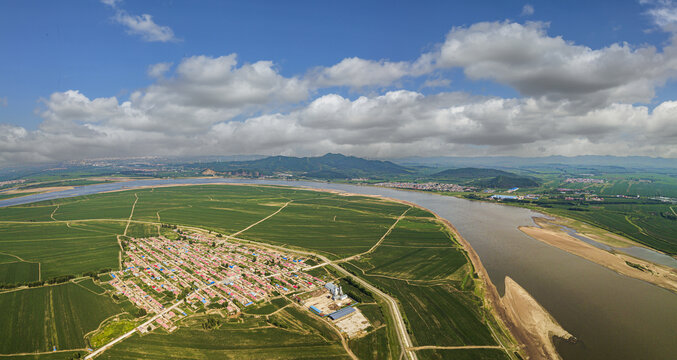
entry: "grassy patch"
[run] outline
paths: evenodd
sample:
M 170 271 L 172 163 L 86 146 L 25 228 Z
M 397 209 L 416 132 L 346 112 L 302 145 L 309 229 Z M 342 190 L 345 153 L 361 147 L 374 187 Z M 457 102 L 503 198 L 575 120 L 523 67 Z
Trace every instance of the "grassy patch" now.
M 290 302 L 284 298 L 278 298 L 268 302 L 264 302 L 255 306 L 250 306 L 242 310 L 248 314 L 263 315 L 267 315 L 272 313 L 276 311 Z
M 101 329 L 89 337 L 89 342 L 92 347 L 96 349 L 106 344 L 116 338 L 132 330 L 136 326 L 135 322 L 128 320 L 121 320 L 117 321 L 113 321 L 108 323 Z

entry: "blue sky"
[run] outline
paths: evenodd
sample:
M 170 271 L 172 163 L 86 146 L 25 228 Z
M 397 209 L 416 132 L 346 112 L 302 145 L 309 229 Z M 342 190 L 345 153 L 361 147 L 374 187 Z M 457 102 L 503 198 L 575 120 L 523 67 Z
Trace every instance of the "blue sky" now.
M 113 1 L 108 4 L 97 1 L 9 1 L 0 2 L 0 44 L 3 50 L 0 59 L 0 123 L 33 138 L 35 130 L 62 114 L 44 114 L 51 95 L 74 90 L 89 100 L 114 97 L 119 105 L 128 100 L 134 91 L 146 92 L 148 87 L 166 81 L 148 75 L 149 65 L 171 62 L 166 78 L 178 77 L 173 71 L 186 59 L 202 56 L 212 59 L 236 53 L 237 66 L 271 60 L 271 67 L 281 78 L 312 82 L 308 74 L 330 68 L 350 57 L 383 64 L 405 62 L 411 65 L 424 54 L 438 51 L 454 28 L 467 29 L 482 23 L 527 25 L 536 21 L 543 37 L 551 39 L 561 37 L 566 44 L 598 50 L 617 44 L 626 44 L 632 50 L 654 47 L 661 53 L 672 44 L 673 29 L 670 23 L 675 8 L 670 1 L 530 1 L 419 2 L 309 1 L 280 2 L 276 1 Z M 306 86 L 306 96 L 292 96 L 264 106 L 244 106 L 226 116 L 208 121 L 210 126 L 225 126 L 232 122 L 245 122 L 248 118 L 272 115 L 286 116 L 304 109 L 323 96 L 334 95 L 353 101 L 363 96 L 371 100 L 399 90 L 421 94 L 426 99 L 451 94 L 521 100 L 540 97 L 523 83 L 534 80 L 530 75 L 523 79 L 513 79 L 507 75 L 469 75 L 465 60 L 456 60 L 450 65 L 418 70 L 371 84 L 356 86 L 332 81 Z M 648 112 L 664 102 L 674 100 L 675 89 L 669 65 L 663 73 L 650 75 L 651 91 L 635 96 L 609 97 L 584 107 L 588 112 L 615 104 L 648 105 Z M 365 156 L 406 156 L 405 149 L 389 152 L 392 144 L 384 137 L 378 150 L 367 150 L 360 141 L 327 140 L 328 148 L 342 150 Z M 169 39 L 151 39 L 141 30 L 133 32 L 126 20 L 137 21 L 145 14 L 152 16 L 152 26 L 169 30 Z M 320 146 L 263 146 L 260 153 L 317 153 Z M 521 154 L 519 141 L 510 145 L 467 141 L 487 151 L 502 151 L 508 154 Z M 463 139 L 435 139 L 445 154 L 455 154 Z M 59 117 L 59 121 L 87 127 L 88 121 Z M 561 101 L 565 97 L 556 88 L 548 101 Z M 235 151 L 214 146 L 203 151 L 213 153 Z M 210 104 L 199 110 L 223 110 L 223 106 Z M 11 162 L 22 158 L 0 155 L 0 160 Z M 88 123 L 102 126 L 108 119 L 98 119 Z M 592 146 L 590 152 L 611 152 L 606 150 Z M 112 150 L 111 155 L 134 155 Z M 538 140 L 528 139 L 522 145 L 534 144 Z M 534 89 L 550 91 L 539 83 Z M 41 154 L 35 160 L 46 160 L 48 156 Z M 437 87 L 423 86 L 435 80 Z M 102 156 L 106 151 L 96 152 L 91 155 Z M 142 111 L 135 116 L 150 116 Z M 64 156 L 78 152 L 70 149 Z M 412 148 L 411 154 L 422 152 Z M 657 149 L 645 149 L 650 154 Z M 570 103 L 580 100 L 567 98 Z

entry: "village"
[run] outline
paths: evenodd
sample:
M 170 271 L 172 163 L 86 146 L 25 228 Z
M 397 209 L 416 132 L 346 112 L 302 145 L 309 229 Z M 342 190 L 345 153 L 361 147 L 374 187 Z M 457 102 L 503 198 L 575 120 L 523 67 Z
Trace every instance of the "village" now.
M 402 182 L 385 182 L 375 184 L 375 186 L 380 186 L 392 188 L 409 189 L 428 191 L 455 192 L 465 192 L 474 191 L 478 189 L 476 187 L 459 185 L 450 183 L 434 183 L 430 182 L 424 183 Z
M 177 321 L 188 316 L 209 309 L 221 309 L 231 316 L 236 316 L 248 307 L 257 305 L 271 298 L 282 296 L 288 296 L 314 314 L 326 319 L 349 337 L 354 337 L 370 326 L 369 321 L 353 306 L 356 302 L 343 292 L 341 287 L 308 274 L 305 270 L 317 267 L 313 259 L 297 257 L 272 250 L 223 240 L 214 236 L 200 233 L 192 233 L 173 241 L 164 237 L 132 238 L 123 245 L 125 249 L 122 270 L 110 273 L 112 278 L 109 282 L 119 296 L 124 296 L 145 314 L 155 314 L 155 319 L 150 325 L 139 326 L 136 330 L 143 334 L 160 327 L 171 333 L 178 328 Z

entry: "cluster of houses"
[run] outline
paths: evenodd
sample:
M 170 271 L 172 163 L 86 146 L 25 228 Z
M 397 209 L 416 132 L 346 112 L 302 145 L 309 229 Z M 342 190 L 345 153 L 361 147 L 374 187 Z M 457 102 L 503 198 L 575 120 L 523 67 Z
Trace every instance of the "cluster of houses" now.
M 426 183 L 398 182 L 387 182 L 375 184 L 379 186 L 394 188 L 413 189 L 417 190 L 430 191 L 456 192 L 460 192 L 473 191 L 477 189 L 475 187 L 463 186 L 455 184 L 439 183 L 434 183 L 430 182 Z
M 305 258 L 297 258 L 275 251 L 220 240 L 208 235 L 193 233 L 184 240 L 171 240 L 164 237 L 141 238 L 131 239 L 127 244 L 124 254 L 123 270 L 111 273 L 113 278 L 110 282 L 117 292 L 148 313 L 159 313 L 177 297 L 185 296 L 186 305 L 196 310 L 206 307 L 226 308 L 229 313 L 237 313 L 241 309 L 271 297 L 298 291 L 312 290 L 325 285 L 323 281 L 303 271 L 307 266 Z M 187 316 L 183 310 L 178 309 L 176 314 L 171 310 L 158 319 L 157 324 L 169 330 L 173 328 L 172 317 Z
M 594 184 L 602 184 L 606 182 L 606 181 L 602 179 L 586 178 L 568 178 L 564 180 L 564 183 L 575 183 Z

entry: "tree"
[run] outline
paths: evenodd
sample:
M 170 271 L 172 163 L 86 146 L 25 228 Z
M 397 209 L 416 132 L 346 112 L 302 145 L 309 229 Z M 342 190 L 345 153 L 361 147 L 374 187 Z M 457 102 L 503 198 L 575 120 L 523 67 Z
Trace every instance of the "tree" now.
M 137 313 L 136 317 L 142 317 L 146 315 L 147 315 L 147 311 L 145 309 L 141 308 L 137 311 Z

